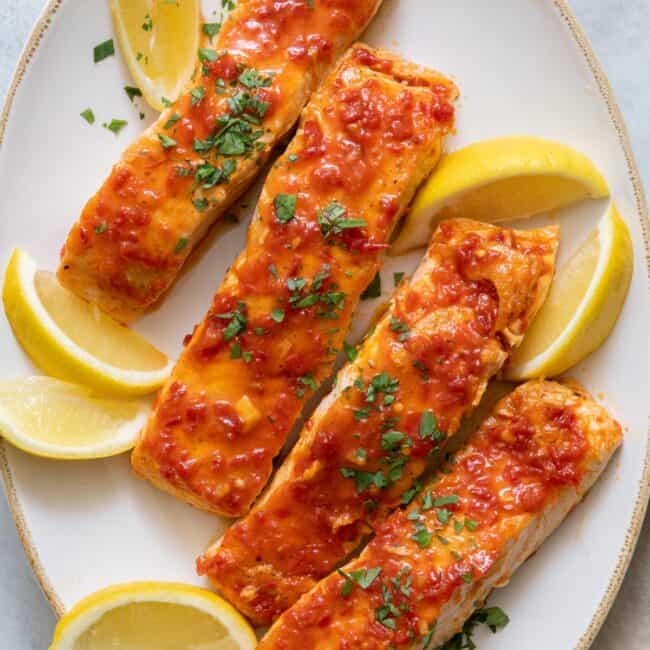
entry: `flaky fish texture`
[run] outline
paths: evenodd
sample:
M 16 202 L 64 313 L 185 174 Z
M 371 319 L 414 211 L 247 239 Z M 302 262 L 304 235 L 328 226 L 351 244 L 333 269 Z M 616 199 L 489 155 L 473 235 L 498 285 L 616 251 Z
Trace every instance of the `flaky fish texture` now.
M 360 349 L 356 358 L 339 373 L 335 387 L 304 427 L 299 440 L 258 505 L 199 559 L 198 567 L 227 598 L 256 623 L 268 624 L 352 553 L 391 510 L 413 497 L 428 461 L 458 429 L 461 419 L 479 403 L 488 382 L 502 367 L 546 297 L 552 279 L 558 240 L 557 227 L 522 232 L 463 219 L 443 222 L 435 232 L 429 248 L 414 277 L 397 291 L 386 313 Z
M 458 632 L 477 605 L 483 602 L 492 588 L 506 583 L 519 565 L 535 551 L 592 486 L 623 439 L 620 425 L 579 386 L 536 380 L 521 386 L 501 401 L 467 443 L 415 497 L 408 508 L 396 512 L 378 527 L 374 538 L 358 558 L 323 580 L 279 618 L 258 646 L 262 650 L 405 649 L 415 647 L 435 648 Z
M 375 276 L 395 227 L 419 185 L 439 160 L 444 136 L 453 125 L 456 87 L 440 74 L 406 62 L 389 53 L 358 44 L 347 53 L 304 110 L 299 131 L 266 180 L 248 236 L 246 247 L 225 277 L 204 320 L 196 328 L 154 406 L 153 412 L 131 458 L 135 470 L 160 488 L 200 508 L 232 516 L 244 515 L 269 479 L 275 459 L 308 399 L 331 372 L 359 298 Z

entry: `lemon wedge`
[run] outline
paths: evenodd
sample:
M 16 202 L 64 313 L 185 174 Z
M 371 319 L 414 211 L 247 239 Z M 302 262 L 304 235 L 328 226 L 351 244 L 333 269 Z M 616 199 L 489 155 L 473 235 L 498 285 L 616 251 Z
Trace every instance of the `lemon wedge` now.
M 557 376 L 584 359 L 604 342 L 615 325 L 625 300 L 631 280 L 633 268 L 633 256 L 632 241 L 627 227 L 613 202 L 600 223 L 569 261 L 560 269 L 553 283 L 547 300 L 532 324 L 521 347 L 516 351 L 506 372 L 506 378 L 512 380 L 524 380 L 538 377 Z
M 166 100 L 175 101 L 189 80 L 196 64 L 199 45 L 201 16 L 200 11 L 200 0 L 109 0 L 120 48 L 133 79 L 140 89 L 148 104 L 156 110 L 162 111 Z
M 141 650 L 252 650 L 257 644 L 255 634 L 243 617 L 228 603 L 209 591 L 196 587 L 175 583 L 139 582 L 111 587 L 97 592 L 82 600 L 63 616 L 57 625 L 49 650 L 108 650 L 114 648 L 131 648 Z
M 3 300 L 6 314 L 17 339 L 35 363 L 48 374 L 61 379 L 89 386 L 99 393 L 118 395 L 143 395 L 154 391 L 165 381 L 171 370 L 171 361 L 137 333 L 121 325 L 59 284 L 54 274 L 37 270 L 34 260 L 22 249 L 14 249 L 6 271 L 3 290 Z
M 461 149 L 443 158 L 437 169 L 419 191 L 401 230 L 390 251 L 391 255 L 398 255 L 414 248 L 426 246 L 436 224 L 443 219 L 464 217 L 493 223 L 514 218 L 526 217 L 556 209 L 587 198 L 602 198 L 609 195 L 607 183 L 591 161 L 584 155 L 562 144 L 534 137 L 507 137 L 481 142 Z
M 140 430 L 145 424 L 151 404 L 144 400 L 115 400 L 97 397 L 87 388 L 48 377 L 37 376 L 19 380 L 0 382 L 0 434 L 13 445 L 33 455 L 59 459 L 82 459 L 101 458 L 122 453 L 133 447 Z

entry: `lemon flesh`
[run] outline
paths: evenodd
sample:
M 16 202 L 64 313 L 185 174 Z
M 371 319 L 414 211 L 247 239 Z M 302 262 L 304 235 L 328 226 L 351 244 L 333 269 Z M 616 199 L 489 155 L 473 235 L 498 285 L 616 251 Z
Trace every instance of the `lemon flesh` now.
M 443 158 L 437 169 L 420 190 L 397 238 L 390 251 L 393 256 L 426 245 L 437 223 L 444 219 L 462 217 L 494 223 L 510 219 L 527 217 L 557 209 L 585 199 L 605 198 L 609 193 L 605 180 L 589 159 L 582 154 L 562 144 L 533 137 L 512 137 L 486 141 L 468 146 Z
M 234 608 L 213 593 L 196 587 L 173 583 L 135 583 L 108 588 L 84 599 L 62 618 L 57 626 L 50 650 L 111 650 L 116 647 L 125 650 L 250 650 L 256 646 L 257 640 L 250 626 Z
M 586 358 L 606 340 L 616 323 L 628 292 L 633 270 L 633 252 L 630 234 L 615 205 L 611 204 L 599 227 L 593 231 L 575 254 L 558 272 L 546 302 L 533 322 L 521 346 L 514 354 L 505 374 L 507 379 L 520 380 L 559 375 Z
M 96 397 L 88 388 L 47 377 L 32 377 L 20 380 L 0 382 L 0 433 L 13 445 L 33 455 L 59 459 L 82 459 L 106 457 L 124 452 L 133 447 L 139 432 L 146 421 L 150 406 L 148 402 L 141 400 L 114 400 Z
M 163 0 L 110 0 L 110 6 L 121 51 L 133 78 L 151 107 L 159 111 L 164 109 L 163 98 L 174 102 L 189 80 L 196 65 L 200 34 L 200 0 L 178 0 L 174 2 Z
M 142 395 L 152 392 L 162 384 L 171 371 L 171 363 L 167 357 L 135 332 L 121 325 L 92 305 L 84 301 L 60 285 L 53 274 L 37 270 L 34 262 L 22 249 L 15 249 L 6 270 L 3 292 L 3 300 L 6 314 L 16 337 L 32 360 L 46 373 L 64 380 L 86 385 L 98 392 L 114 395 Z

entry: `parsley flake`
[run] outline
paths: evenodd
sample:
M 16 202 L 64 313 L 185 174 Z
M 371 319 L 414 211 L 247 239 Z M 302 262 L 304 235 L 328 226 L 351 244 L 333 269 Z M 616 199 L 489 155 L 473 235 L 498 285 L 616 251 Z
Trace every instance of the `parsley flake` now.
M 196 105 L 204 98 L 205 94 L 205 89 L 201 86 L 193 88 L 190 92 L 191 100 L 191 105 Z
M 94 47 L 93 52 L 93 58 L 95 64 L 115 54 L 115 51 L 113 39 L 109 39 Z
M 143 96 L 141 91 L 138 87 L 130 86 L 125 86 L 124 89 L 130 101 L 133 102 L 133 101 L 135 97 L 139 97 Z
M 176 146 L 177 144 L 176 140 L 162 133 L 158 135 L 158 137 L 160 142 L 163 148 L 166 149 Z
M 229 341 L 245 330 L 248 322 L 245 314 L 246 304 L 243 302 L 237 302 L 237 307 L 234 311 L 214 315 L 214 318 L 216 318 L 230 321 L 224 330 L 224 341 Z
M 331 201 L 323 210 L 317 209 L 317 217 L 321 232 L 324 237 L 328 237 L 331 235 L 340 235 L 343 231 L 347 229 L 365 227 L 369 224 L 363 219 L 347 219 L 347 208 L 336 201 Z
M 361 300 L 366 300 L 381 297 L 381 277 L 378 271 L 372 281 L 361 295 Z
M 128 123 L 126 120 L 118 119 L 113 118 L 110 123 L 103 123 L 102 126 L 117 135 Z
M 215 61 L 218 57 L 218 53 L 214 49 L 208 48 L 199 48 L 198 52 L 199 58 L 201 62 L 210 62 Z
M 212 37 L 216 35 L 220 31 L 221 27 L 221 23 L 217 22 L 210 23 L 203 23 L 202 28 L 203 33 L 207 36 L 212 40 Z
M 187 238 L 181 237 L 178 241 L 175 247 L 174 252 L 175 254 L 179 254 L 186 246 L 188 242 Z
M 296 195 L 280 193 L 275 196 L 274 203 L 275 213 L 278 220 L 283 224 L 288 222 L 294 218 L 297 199 Z
M 95 116 L 93 111 L 89 108 L 86 109 L 80 113 L 80 115 L 84 120 L 90 124 L 94 124 L 95 120 Z
M 421 416 L 419 428 L 419 435 L 421 439 L 430 439 L 437 442 L 444 440 L 446 436 L 443 432 L 438 429 L 436 417 L 431 410 L 426 410 Z

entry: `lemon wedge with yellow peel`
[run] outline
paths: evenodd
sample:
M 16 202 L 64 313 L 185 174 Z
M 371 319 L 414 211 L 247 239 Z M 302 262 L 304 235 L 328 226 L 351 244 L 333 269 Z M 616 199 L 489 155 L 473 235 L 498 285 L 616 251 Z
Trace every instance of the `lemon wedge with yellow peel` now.
M 151 403 L 145 400 L 118 400 L 98 397 L 88 388 L 49 377 L 37 376 L 24 379 L 0 382 L 0 435 L 13 445 L 32 455 L 65 460 L 101 458 L 123 453 L 133 447 L 150 411 Z
M 44 371 L 51 376 L 90 387 L 100 394 L 123 395 L 144 395 L 157 389 L 169 375 L 172 365 L 169 359 L 137 333 L 111 319 L 96 307 L 87 303 L 59 284 L 54 274 L 37 270 L 34 260 L 21 249 L 15 249 L 7 267 L 3 289 L 3 301 L 6 314 L 16 337 L 31 359 Z
M 253 650 L 258 643 L 254 632 L 242 616 L 226 601 L 209 591 L 184 584 L 159 582 L 138 582 L 111 587 L 97 592 L 82 600 L 63 616 L 57 625 L 49 650 L 108 650 L 114 648 L 145 650 Z
M 432 175 L 419 191 L 401 230 L 390 251 L 390 255 L 398 255 L 414 248 L 426 246 L 437 223 L 443 219 L 464 217 L 493 223 L 509 219 L 525 217 L 554 210 L 587 198 L 602 198 L 609 195 L 607 183 L 593 164 L 587 157 L 565 145 L 534 137 L 506 137 L 482 142 L 468 146 L 444 157 Z
M 189 80 L 197 63 L 201 23 L 200 0 L 110 0 L 110 6 L 121 51 L 131 74 L 147 102 L 154 110 L 163 111 L 165 100 L 175 101 Z
M 505 374 L 507 379 L 524 380 L 538 377 L 557 376 L 584 359 L 604 342 L 615 325 L 627 295 L 633 271 L 633 251 L 631 238 L 627 227 L 613 202 L 597 228 L 593 231 L 579 249 L 557 273 L 546 302 L 531 325 L 522 345 L 514 354 Z

